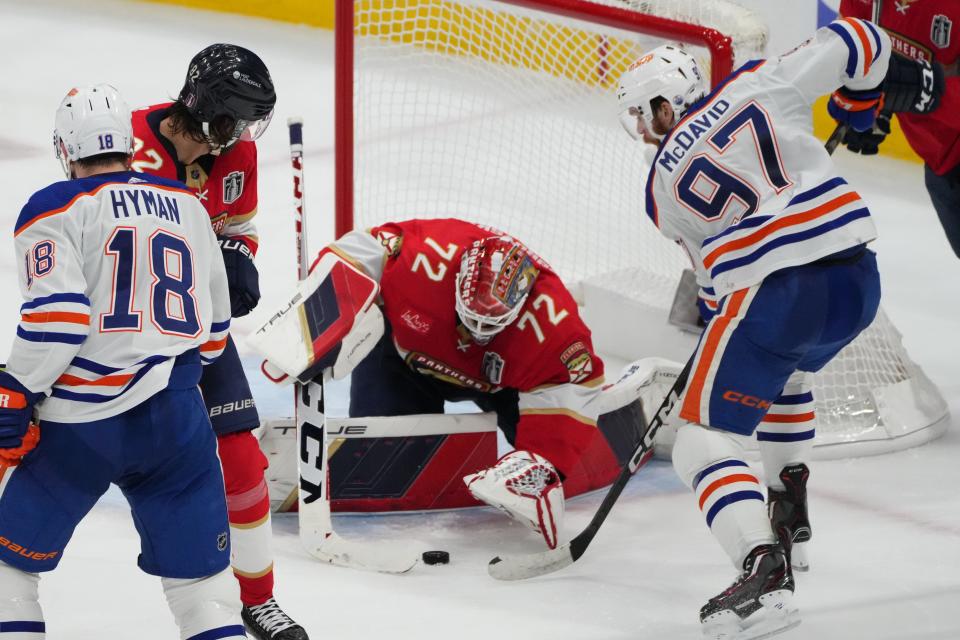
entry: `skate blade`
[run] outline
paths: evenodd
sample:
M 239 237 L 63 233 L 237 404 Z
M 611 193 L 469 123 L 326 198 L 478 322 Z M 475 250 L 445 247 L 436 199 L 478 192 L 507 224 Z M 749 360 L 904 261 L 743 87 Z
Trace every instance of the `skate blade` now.
M 710 640 L 759 640 L 773 636 L 786 631 L 800 624 L 799 612 L 792 604 L 792 594 L 789 590 L 770 592 L 759 598 L 763 607 L 745 619 L 741 619 L 732 611 L 724 611 L 703 626 L 703 638 Z
M 809 557 L 807 549 L 807 543 L 794 543 L 791 550 L 791 565 L 794 571 L 805 572 L 810 571 L 810 566 Z

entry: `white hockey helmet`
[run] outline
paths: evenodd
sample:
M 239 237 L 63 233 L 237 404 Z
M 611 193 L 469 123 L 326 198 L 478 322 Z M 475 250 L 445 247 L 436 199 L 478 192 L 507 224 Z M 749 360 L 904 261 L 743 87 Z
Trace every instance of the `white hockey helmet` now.
M 540 271 L 526 247 L 508 236 L 492 236 L 474 242 L 462 255 L 460 269 L 456 277 L 455 298 L 456 311 L 462 323 L 477 343 L 485 344 L 517 318 Z
M 694 57 L 676 46 L 663 45 L 650 51 L 634 62 L 620 78 L 617 96 L 620 107 L 620 122 L 633 138 L 642 140 L 642 135 L 637 126 L 637 119 L 642 117 L 646 130 L 652 135 L 656 135 L 652 129 L 654 112 L 650 102 L 656 98 L 661 97 L 669 102 L 678 121 L 690 106 L 706 94 L 707 85 Z
M 56 154 L 67 176 L 71 177 L 69 162 L 107 153 L 122 153 L 128 155 L 132 153 L 133 139 L 130 109 L 117 90 L 109 84 L 73 88 L 68 92 L 57 111 L 53 141 Z

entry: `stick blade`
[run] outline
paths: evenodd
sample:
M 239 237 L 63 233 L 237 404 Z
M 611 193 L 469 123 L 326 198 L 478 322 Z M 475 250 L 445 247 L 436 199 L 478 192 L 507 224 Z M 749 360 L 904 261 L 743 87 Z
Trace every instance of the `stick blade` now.
M 569 542 L 554 549 L 533 554 L 511 555 L 497 556 L 488 563 L 488 572 L 490 576 L 498 580 L 507 581 L 521 580 L 544 575 L 555 572 L 573 564 L 574 559 Z
M 347 540 L 331 532 L 318 544 L 306 546 L 307 550 L 315 559 L 337 566 L 390 574 L 401 574 L 409 572 L 419 562 L 420 552 L 404 544 L 376 543 L 359 543 Z

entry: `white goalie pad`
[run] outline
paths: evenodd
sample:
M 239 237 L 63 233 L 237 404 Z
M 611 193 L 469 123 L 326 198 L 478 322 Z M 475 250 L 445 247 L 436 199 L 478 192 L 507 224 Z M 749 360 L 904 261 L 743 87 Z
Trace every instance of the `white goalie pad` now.
M 379 284 L 358 269 L 332 252 L 326 252 L 306 279 L 298 283 L 296 290 L 276 309 L 259 311 L 255 318 L 257 328 L 247 339 L 248 346 L 267 359 L 262 368 L 269 379 L 279 383 L 288 383 L 296 379 L 307 382 L 328 368 L 333 379 L 345 377 L 372 349 L 383 334 L 384 326 L 382 315 L 375 303 L 379 290 Z

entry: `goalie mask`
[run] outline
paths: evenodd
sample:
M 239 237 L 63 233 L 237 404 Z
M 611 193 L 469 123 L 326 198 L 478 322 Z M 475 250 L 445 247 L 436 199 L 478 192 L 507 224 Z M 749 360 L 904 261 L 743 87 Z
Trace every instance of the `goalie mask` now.
M 505 236 L 475 241 L 463 254 L 456 284 L 456 311 L 462 323 L 477 343 L 485 344 L 512 322 L 518 315 L 540 272 L 526 247 Z
M 266 130 L 272 117 L 276 96 L 271 77 L 265 64 L 254 52 L 237 45 L 218 43 L 207 47 L 195 55 L 190 63 L 184 85 L 178 98 L 195 119 L 201 123 L 204 134 L 216 152 L 227 148 L 239 140 L 252 141 L 260 137 Z M 226 134 L 226 139 L 213 139 L 212 130 L 220 131 L 220 121 L 226 118 L 231 119 L 232 131 Z
M 621 77 L 617 94 L 620 110 L 620 122 L 628 133 L 636 140 L 643 139 L 638 127 L 638 119 L 642 119 L 644 128 L 652 135 L 656 135 L 653 129 L 654 110 L 651 102 L 660 96 L 672 106 L 676 122 L 686 113 L 690 106 L 706 94 L 707 88 L 695 58 L 678 47 L 664 45 L 654 49 L 635 61 Z
M 109 153 L 119 153 L 128 155 L 132 153 L 133 139 L 130 109 L 117 90 L 107 83 L 71 89 L 62 101 L 56 113 L 53 141 L 56 155 L 67 177 L 72 177 L 70 163 L 82 159 Z

